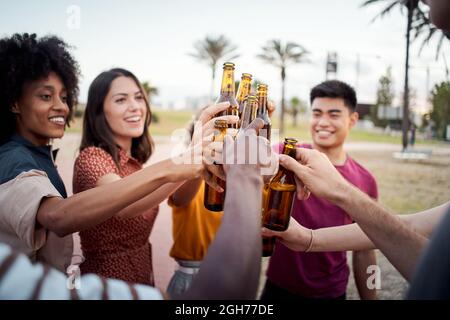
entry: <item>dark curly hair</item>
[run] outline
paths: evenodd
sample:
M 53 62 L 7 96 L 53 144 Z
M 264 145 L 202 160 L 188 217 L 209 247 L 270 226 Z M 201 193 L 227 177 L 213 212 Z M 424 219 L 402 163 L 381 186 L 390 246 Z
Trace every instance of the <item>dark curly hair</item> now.
M 15 131 L 15 117 L 11 109 L 21 96 L 24 84 L 28 82 L 48 77 L 49 73 L 53 71 L 60 77 L 67 91 L 67 103 L 70 110 L 67 123 L 72 119 L 73 111 L 77 103 L 77 99 L 79 91 L 78 84 L 78 78 L 80 74 L 78 64 L 69 52 L 69 46 L 61 39 L 55 36 L 49 36 L 37 38 L 36 34 L 25 34 L 15 34 L 10 37 L 0 39 L 0 145 L 4 143 Z

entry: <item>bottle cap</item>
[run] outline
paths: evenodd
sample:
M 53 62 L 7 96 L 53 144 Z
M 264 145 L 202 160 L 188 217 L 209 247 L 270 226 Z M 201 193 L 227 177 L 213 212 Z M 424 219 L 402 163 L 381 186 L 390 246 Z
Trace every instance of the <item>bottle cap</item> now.
M 234 68 L 235 66 L 235 64 L 231 62 L 225 62 L 223 65 L 224 69 L 226 67 L 230 67 Z
M 258 84 L 257 86 L 257 90 L 264 89 L 268 90 L 266 89 L 268 89 L 268 85 L 266 84 Z
M 225 120 L 218 119 L 220 120 L 215 120 L 214 124 L 215 126 L 215 128 L 227 128 L 227 121 Z
M 285 144 L 290 144 L 294 145 L 298 143 L 298 140 L 294 138 L 285 138 Z

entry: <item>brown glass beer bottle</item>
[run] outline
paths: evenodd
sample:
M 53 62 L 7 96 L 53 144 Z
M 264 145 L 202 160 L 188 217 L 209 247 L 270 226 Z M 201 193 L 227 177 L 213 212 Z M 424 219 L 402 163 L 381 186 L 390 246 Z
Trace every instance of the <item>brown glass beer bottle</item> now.
M 241 129 L 245 129 L 252 121 L 256 119 L 256 116 L 258 108 L 258 103 L 256 97 L 252 95 L 249 95 L 246 99 L 244 103 L 244 108 L 241 116 L 240 127 Z
M 259 135 L 264 137 L 270 141 L 271 137 L 271 121 L 268 114 L 268 110 L 267 106 L 268 102 L 268 86 L 265 84 L 258 84 L 256 97 L 258 102 L 258 106 L 257 117 L 262 119 L 264 121 L 264 125 L 262 129 L 260 129 Z
M 275 244 L 275 237 L 264 237 L 263 235 L 262 240 L 262 256 L 264 257 L 268 257 L 272 255 L 273 253 L 274 248 Z
M 262 240 L 262 256 L 264 257 L 268 257 L 272 255 L 274 249 L 275 243 L 275 237 L 264 237 L 263 235 Z M 265 184 L 263 188 L 262 199 L 262 218 L 264 213 L 264 209 L 266 206 L 267 197 L 269 188 L 269 183 Z
M 235 67 L 234 63 L 228 62 L 223 63 L 223 72 L 221 88 L 220 94 L 215 104 L 223 102 L 229 102 L 230 104 L 228 109 L 216 115 L 217 116 L 230 115 L 234 115 L 239 116 L 239 107 L 235 95 L 235 90 L 234 73 Z M 228 128 L 233 128 L 237 129 L 239 121 L 234 124 L 228 124 Z
M 259 131 L 259 135 L 264 137 L 270 141 L 271 137 L 271 121 L 268 114 L 268 110 L 267 106 L 268 102 L 268 86 L 265 84 L 258 84 L 257 89 L 257 96 L 258 106 L 257 117 L 262 119 L 264 122 L 263 128 Z M 271 256 L 273 252 L 275 244 L 275 237 L 262 237 L 262 248 L 263 246 L 262 255 L 264 257 Z M 264 218 L 264 209 L 267 205 L 266 203 L 268 199 L 269 184 L 266 184 L 263 189 L 262 197 L 263 197 L 262 215 Z
M 242 115 L 244 108 L 244 103 L 247 98 L 250 94 L 251 87 L 252 81 L 252 75 L 247 73 L 243 73 L 241 77 L 241 79 L 237 93 L 236 98 L 239 107 L 238 112 L 240 119 L 242 119 Z
M 293 173 L 280 165 L 279 171 L 271 180 L 267 186 L 267 197 L 264 201 L 264 205 L 262 215 L 262 225 L 266 228 L 277 231 L 284 231 L 288 228 L 293 201 L 296 191 L 296 186 Z M 283 153 L 292 157 L 295 157 L 296 150 L 295 148 L 297 141 L 296 139 L 286 138 L 284 144 Z
M 204 199 L 204 205 L 207 210 L 218 212 L 223 211 L 223 207 L 225 196 L 226 182 L 216 176 L 213 176 L 213 179 L 225 190 L 221 193 L 217 191 L 211 187 L 207 184 L 205 184 Z M 214 135 L 213 141 L 223 142 L 226 134 L 227 126 L 227 120 L 216 120 L 214 121 L 216 131 Z

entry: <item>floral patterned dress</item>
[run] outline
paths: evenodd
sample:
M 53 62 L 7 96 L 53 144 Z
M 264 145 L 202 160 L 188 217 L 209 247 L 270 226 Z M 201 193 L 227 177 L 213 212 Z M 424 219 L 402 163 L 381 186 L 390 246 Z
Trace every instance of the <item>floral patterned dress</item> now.
M 80 267 L 82 273 L 94 273 L 107 278 L 114 278 L 135 283 L 140 283 L 154 286 L 154 279 L 152 265 L 152 252 L 149 237 L 158 212 L 158 207 L 154 207 L 141 215 L 131 218 L 113 217 L 94 227 L 80 232 L 81 246 L 85 260 Z M 115 164 L 111 155 L 101 148 L 97 147 L 88 147 L 81 151 L 74 164 L 73 191 L 77 193 L 95 187 L 98 180 L 107 174 L 112 173 L 125 177 L 143 168 L 142 164 L 135 159 L 127 155 L 124 150 L 119 149 L 119 160 L 120 170 Z

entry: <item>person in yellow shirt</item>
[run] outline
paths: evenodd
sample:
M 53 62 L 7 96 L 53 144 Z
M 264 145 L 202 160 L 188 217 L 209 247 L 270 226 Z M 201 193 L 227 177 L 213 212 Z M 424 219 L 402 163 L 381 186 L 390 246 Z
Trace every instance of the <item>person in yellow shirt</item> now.
M 168 285 L 167 291 L 170 295 L 183 293 L 187 290 L 198 272 L 202 261 L 220 226 L 223 214 L 223 211 L 217 212 L 210 211 L 204 207 L 204 197 L 205 183 L 202 178 L 186 181 L 180 188 L 169 197 L 168 203 L 172 210 L 173 225 L 172 229 L 173 237 L 173 245 L 170 252 L 170 256 L 175 259 L 178 264 L 177 268 Z M 269 100 L 268 107 L 269 116 L 271 116 L 275 110 L 275 104 Z M 191 139 L 194 128 L 194 122 L 192 122 L 188 129 Z

